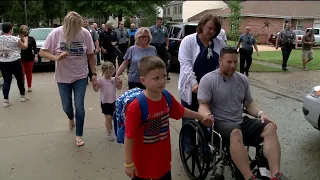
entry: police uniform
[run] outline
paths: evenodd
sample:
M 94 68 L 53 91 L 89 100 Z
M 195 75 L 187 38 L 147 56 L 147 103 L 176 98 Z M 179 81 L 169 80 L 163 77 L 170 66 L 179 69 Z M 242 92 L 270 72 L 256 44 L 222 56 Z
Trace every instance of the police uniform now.
M 89 31 L 93 40 L 94 46 L 95 48 L 95 41 L 98 40 L 99 37 L 96 31 L 97 30 L 92 29 L 88 27 L 86 29 Z M 88 71 L 89 69 L 88 77 L 90 80 L 91 82 L 92 77 L 91 66 L 90 68 L 90 64 L 88 61 Z
M 128 31 L 124 28 L 120 29 L 120 28 L 116 30 L 115 30 L 117 37 L 118 47 L 121 52 L 122 53 L 118 53 L 118 63 L 119 67 L 121 65 L 123 61 L 123 57 L 126 52 L 128 48 L 129 35 Z
M 161 27 L 156 27 L 158 26 L 154 25 L 150 27 L 150 31 L 152 35 L 152 40 L 151 45 L 155 47 L 157 51 L 158 56 L 166 63 L 167 67 L 167 78 L 169 79 L 168 67 L 169 64 L 168 59 L 169 61 L 168 56 L 166 48 L 166 38 L 168 38 L 168 32 L 166 27 L 162 25 Z
M 283 59 L 282 68 L 283 70 L 287 70 L 287 62 L 291 53 L 292 49 L 294 45 L 293 43 L 295 42 L 296 36 L 293 30 L 282 29 L 279 35 L 281 48 Z
M 101 33 L 100 33 L 99 37 L 99 41 L 100 47 L 104 48 L 107 52 L 108 53 L 103 54 L 104 59 L 105 61 L 109 61 L 113 63 L 115 66 L 116 54 L 115 46 L 110 43 L 113 42 L 117 42 L 117 38 L 116 33 L 112 30 L 107 30 L 109 31 L 105 31 Z
M 239 44 L 240 42 L 242 46 L 239 50 L 240 56 L 240 73 L 244 74 L 245 72 L 248 77 L 250 67 L 252 63 L 252 59 L 253 47 L 256 43 L 256 41 L 253 35 L 244 33 L 243 35 L 242 33 L 239 39 Z M 245 65 L 246 63 L 246 67 Z

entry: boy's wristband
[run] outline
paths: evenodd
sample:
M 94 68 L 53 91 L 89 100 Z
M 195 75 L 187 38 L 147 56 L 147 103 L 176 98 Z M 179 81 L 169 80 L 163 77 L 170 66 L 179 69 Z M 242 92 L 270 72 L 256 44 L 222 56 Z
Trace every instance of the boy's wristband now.
M 126 164 L 125 162 L 124 166 L 129 168 L 134 166 L 134 165 L 133 161 L 131 164 Z

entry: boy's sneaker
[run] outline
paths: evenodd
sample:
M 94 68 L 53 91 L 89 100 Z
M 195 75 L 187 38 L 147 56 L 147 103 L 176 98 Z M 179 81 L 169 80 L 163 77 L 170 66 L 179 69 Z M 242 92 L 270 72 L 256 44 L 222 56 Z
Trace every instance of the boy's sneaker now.
M 32 88 L 28 88 L 28 92 L 32 92 Z
M 29 98 L 25 96 L 21 96 L 20 98 L 21 102 L 24 102 L 29 100 Z
M 279 173 L 276 173 L 274 178 L 270 179 L 273 180 L 288 180 L 288 178 L 284 176 L 281 172 L 277 172 Z
M 3 103 L 3 107 L 7 107 L 10 106 L 9 100 L 4 100 Z
M 110 133 L 107 132 L 107 138 L 109 141 L 114 141 L 114 138 L 112 132 L 108 132 Z

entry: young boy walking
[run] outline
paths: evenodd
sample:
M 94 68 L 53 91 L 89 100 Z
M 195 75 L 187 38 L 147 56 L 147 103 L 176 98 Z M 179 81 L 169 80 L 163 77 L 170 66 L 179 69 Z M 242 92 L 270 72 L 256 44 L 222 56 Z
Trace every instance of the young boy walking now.
M 166 84 L 166 65 L 161 59 L 155 56 L 147 56 L 140 60 L 138 69 L 140 73 L 140 78 L 141 82 L 147 89 L 143 92 L 147 99 L 148 109 L 148 117 L 145 123 L 142 124 L 141 112 L 138 99 L 133 100 L 126 109 L 126 124 L 124 145 L 125 153 L 125 173 L 131 178 L 135 180 L 157 179 L 162 180 L 171 180 L 171 148 L 170 139 L 169 118 L 180 119 L 183 117 L 194 119 L 198 119 L 205 125 L 210 127 L 213 122 L 213 118 L 210 114 L 203 116 L 198 113 L 185 108 L 179 104 L 171 94 L 172 100 L 171 108 L 169 108 L 167 101 L 162 92 L 164 91 Z

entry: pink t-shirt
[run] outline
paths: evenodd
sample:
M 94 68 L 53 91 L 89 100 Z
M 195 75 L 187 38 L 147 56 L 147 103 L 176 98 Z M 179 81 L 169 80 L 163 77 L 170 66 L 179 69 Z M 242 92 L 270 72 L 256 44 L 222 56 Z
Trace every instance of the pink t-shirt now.
M 68 51 L 69 54 L 64 59 L 60 61 L 56 61 L 55 80 L 60 83 L 72 83 L 80 79 L 86 78 L 88 74 L 88 61 L 87 54 L 91 54 L 94 53 L 94 46 L 92 38 L 90 33 L 86 28 L 82 28 L 81 32 L 77 34 L 75 39 L 71 42 L 69 48 L 66 47 L 66 42 L 64 37 L 63 26 L 54 29 L 48 36 L 44 44 L 41 49 L 47 50 L 55 55 L 59 55 L 61 52 Z
M 115 78 L 113 77 L 110 79 L 106 79 L 103 75 L 103 77 L 98 78 L 98 83 L 100 87 L 100 99 L 103 104 L 106 103 L 114 103 L 116 100 L 116 85 Z

